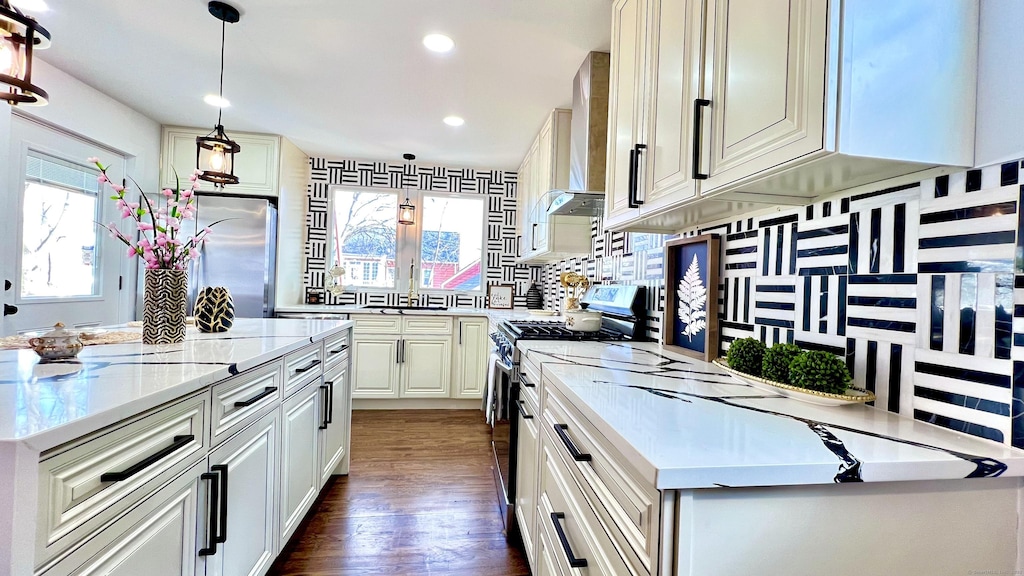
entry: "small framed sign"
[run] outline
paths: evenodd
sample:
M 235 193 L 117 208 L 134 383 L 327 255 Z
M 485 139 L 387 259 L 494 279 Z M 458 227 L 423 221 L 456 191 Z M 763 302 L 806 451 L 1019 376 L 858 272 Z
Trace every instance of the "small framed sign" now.
M 664 344 L 686 355 L 709 362 L 717 357 L 719 348 L 719 331 L 717 314 L 720 238 L 716 235 L 708 234 L 689 238 L 678 239 L 667 242 L 665 246 L 665 307 L 663 323 Z
M 490 285 L 487 292 L 488 298 L 488 307 L 492 309 L 512 309 L 514 304 L 514 285 Z

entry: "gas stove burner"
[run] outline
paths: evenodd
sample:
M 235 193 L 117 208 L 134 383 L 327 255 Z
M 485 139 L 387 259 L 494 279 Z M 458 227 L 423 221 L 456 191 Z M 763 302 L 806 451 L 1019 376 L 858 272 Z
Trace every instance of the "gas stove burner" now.
M 514 340 L 527 339 L 578 340 L 622 340 L 627 337 L 622 332 L 606 328 L 596 332 L 573 331 L 566 328 L 562 322 L 554 321 L 510 321 L 507 323 Z

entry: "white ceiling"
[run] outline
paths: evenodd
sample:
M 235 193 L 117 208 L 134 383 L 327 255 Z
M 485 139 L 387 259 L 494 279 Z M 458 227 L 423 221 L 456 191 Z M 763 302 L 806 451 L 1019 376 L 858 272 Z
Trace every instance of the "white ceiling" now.
M 609 50 L 611 0 L 233 0 L 243 18 L 226 29 L 225 97 L 233 104 L 223 112 L 226 130 L 284 134 L 309 155 L 398 161 L 409 151 L 422 163 L 515 170 L 551 108 L 570 106 L 572 77 L 590 50 Z M 217 92 L 221 23 L 208 14 L 205 0 L 48 0 L 51 11 L 35 15 L 53 35 L 53 46 L 38 57 L 164 124 L 214 127 L 217 110 L 202 102 L 203 95 Z M 441 31 L 456 40 L 455 50 L 445 56 L 429 52 L 421 45 L 423 35 Z M 453 114 L 465 117 L 466 125 L 456 128 L 443 124 L 443 117 Z M 55 101 L 61 93 L 44 86 Z

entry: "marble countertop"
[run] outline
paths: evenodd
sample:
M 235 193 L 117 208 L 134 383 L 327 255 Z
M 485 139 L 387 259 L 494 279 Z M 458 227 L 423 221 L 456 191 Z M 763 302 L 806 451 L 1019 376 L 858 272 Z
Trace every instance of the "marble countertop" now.
M 38 451 L 49 449 L 98 429 L 193 392 L 225 378 L 252 368 L 349 327 L 351 321 L 290 319 L 237 319 L 229 333 L 203 334 L 189 326 L 184 343 L 169 345 L 144 345 L 140 342 L 121 344 L 86 346 L 75 360 L 43 363 L 32 350 L 0 350 L 0 442 L 20 441 Z M 142 331 L 138 328 L 116 327 L 125 331 Z
M 542 373 L 588 418 L 643 476 L 659 489 L 680 489 L 975 478 L 1024 475 L 1024 451 L 863 405 L 828 407 L 799 402 L 746 384 L 714 366 L 667 350 L 655 343 L 627 343 L 520 341 L 518 347 L 531 362 L 541 365 Z
M 416 315 L 467 316 L 486 316 L 495 321 L 515 319 L 550 320 L 562 320 L 562 316 L 542 316 L 533 314 L 527 309 L 498 309 L 454 307 L 443 310 L 415 310 L 384 308 L 376 308 L 372 306 L 354 305 L 292 305 L 275 307 L 275 312 L 282 313 L 343 314 L 383 314 Z

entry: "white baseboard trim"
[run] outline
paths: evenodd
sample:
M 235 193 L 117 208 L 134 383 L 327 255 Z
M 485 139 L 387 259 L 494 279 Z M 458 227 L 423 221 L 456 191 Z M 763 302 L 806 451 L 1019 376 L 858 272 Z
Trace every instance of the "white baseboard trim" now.
M 386 399 L 364 399 L 352 398 L 352 410 L 389 410 L 422 409 L 481 409 L 482 399 L 448 399 L 444 398 L 432 399 L 408 398 Z

